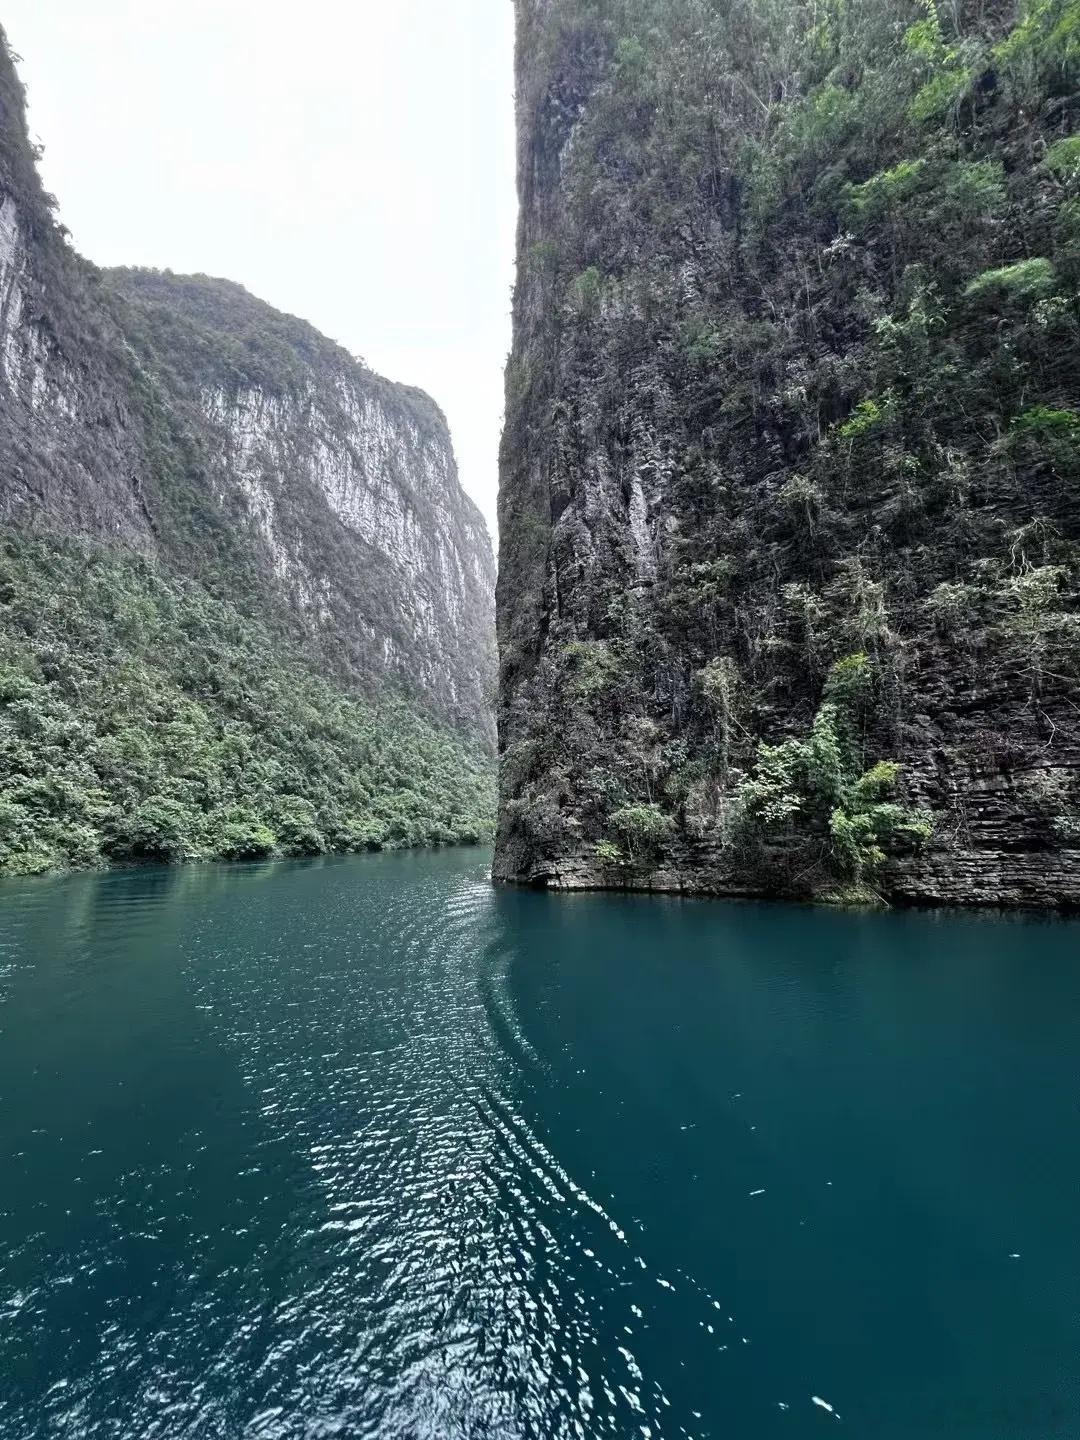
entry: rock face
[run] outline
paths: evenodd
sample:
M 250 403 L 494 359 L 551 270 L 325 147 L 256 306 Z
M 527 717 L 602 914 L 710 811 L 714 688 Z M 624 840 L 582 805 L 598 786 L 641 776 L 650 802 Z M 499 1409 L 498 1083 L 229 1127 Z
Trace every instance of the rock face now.
M 136 271 L 98 272 L 71 251 L 39 182 L 26 132 L 22 91 L 0 36 L 0 519 L 20 527 L 122 543 L 284 625 L 322 672 L 368 692 L 389 682 L 462 732 L 492 741 L 494 563 L 483 519 L 460 487 L 446 419 L 427 395 L 384 380 L 301 321 L 282 315 L 227 281 Z
M 449 432 L 441 411 L 425 393 L 383 380 L 305 323 L 274 311 L 234 283 L 205 278 L 123 270 L 104 275 L 125 331 L 146 371 L 166 392 L 188 435 L 195 437 L 202 484 L 258 552 L 258 570 L 269 576 L 327 665 L 357 677 L 384 676 L 429 699 L 438 715 L 493 739 L 494 645 L 493 641 L 494 563 L 484 520 L 460 487 Z
M 1080 142 L 1076 138 L 1080 60 L 1069 4 L 958 6 L 949 15 L 883 0 L 845 7 L 638 0 L 517 0 L 520 229 L 500 507 L 500 817 L 495 876 L 524 883 L 807 896 L 837 890 L 924 903 L 1080 905 L 1080 314 Z

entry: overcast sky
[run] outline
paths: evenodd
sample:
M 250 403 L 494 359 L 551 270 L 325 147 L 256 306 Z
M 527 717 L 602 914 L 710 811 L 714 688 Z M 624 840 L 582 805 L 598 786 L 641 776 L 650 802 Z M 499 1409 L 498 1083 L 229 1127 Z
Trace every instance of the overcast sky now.
M 189 0 L 4 0 L 2 18 L 29 92 L 31 133 L 45 145 L 44 177 L 79 250 L 99 264 L 136 264 L 225 275 L 281 309 L 303 316 L 389 377 L 427 388 L 449 416 L 465 487 L 485 510 L 493 536 L 504 357 L 508 348 L 515 215 L 512 92 L 512 0 Z

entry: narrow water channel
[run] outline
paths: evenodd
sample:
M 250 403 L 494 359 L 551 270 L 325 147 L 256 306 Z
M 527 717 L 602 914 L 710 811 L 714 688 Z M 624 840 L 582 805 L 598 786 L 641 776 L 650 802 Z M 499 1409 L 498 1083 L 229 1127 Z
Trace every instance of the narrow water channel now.
M 0 891 L 0 1435 L 9 1440 L 263 1440 L 623 1437 L 802 1437 L 844 1430 L 865 1440 L 940 1436 L 1038 1440 L 1080 1433 L 1080 1146 L 1080 924 L 930 913 L 856 915 L 789 907 L 493 891 L 482 850 L 245 867 L 139 871 L 5 884 Z

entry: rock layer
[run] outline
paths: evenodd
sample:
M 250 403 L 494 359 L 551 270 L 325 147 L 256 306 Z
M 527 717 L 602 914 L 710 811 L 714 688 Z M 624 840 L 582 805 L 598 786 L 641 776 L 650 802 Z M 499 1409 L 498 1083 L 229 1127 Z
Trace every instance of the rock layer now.
M 879 893 L 914 903 L 1080 905 L 1080 502 L 1080 218 L 1077 92 L 1080 66 L 1067 0 L 935 10 L 868 0 L 846 7 L 637 0 L 518 0 L 519 260 L 502 461 L 499 589 L 501 798 L 495 876 L 532 884 L 806 896 L 869 880 Z M 840 766 L 826 788 L 815 777 L 832 668 L 847 657 L 870 686 L 843 728 L 844 763 L 892 762 L 862 786 Z M 897 792 L 883 804 L 934 816 L 930 841 L 890 844 L 878 859 L 845 828 L 877 782 Z M 789 790 L 768 775 L 790 761 Z
M 85 536 L 134 548 L 289 630 L 321 671 L 368 692 L 388 682 L 461 731 L 493 741 L 494 642 L 492 636 L 494 564 L 483 519 L 460 487 L 446 419 L 426 394 L 383 379 L 309 326 L 279 313 L 229 282 L 153 272 L 97 271 L 72 251 L 41 188 L 26 130 L 21 86 L 0 38 L 0 520 L 47 534 Z

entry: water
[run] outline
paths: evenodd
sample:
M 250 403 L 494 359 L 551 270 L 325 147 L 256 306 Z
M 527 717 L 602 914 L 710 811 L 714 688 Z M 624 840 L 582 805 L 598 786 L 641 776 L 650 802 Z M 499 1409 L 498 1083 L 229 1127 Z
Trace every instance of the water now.
M 10 884 L 0 888 L 0 1434 L 7 1440 L 321 1440 L 325 1437 L 726 1437 L 755 1440 L 847 1432 L 874 1440 L 940 1436 L 1038 1440 L 1080 1434 L 1080 1229 L 1077 1225 L 1080 925 L 914 914 L 866 916 L 768 906 L 492 891 L 483 851 L 245 867 L 161 870 Z

